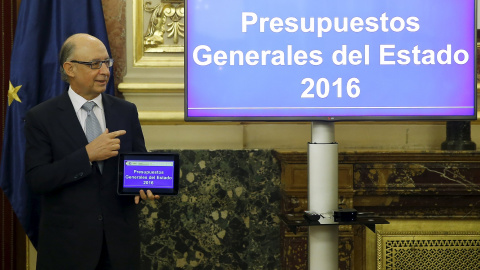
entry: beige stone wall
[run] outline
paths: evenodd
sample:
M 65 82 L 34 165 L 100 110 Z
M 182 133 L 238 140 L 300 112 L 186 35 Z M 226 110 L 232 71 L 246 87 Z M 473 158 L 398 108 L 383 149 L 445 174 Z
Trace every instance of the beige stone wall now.
M 217 125 L 213 124 L 191 125 L 143 125 L 143 129 L 146 139 L 148 149 L 279 149 L 306 150 L 311 137 L 310 123 L 287 123 L 283 124 L 271 123 L 261 124 L 243 124 L 229 125 L 223 124 Z M 339 151 L 354 150 L 360 151 L 373 150 L 398 151 L 425 150 L 439 150 L 441 144 L 446 138 L 445 123 L 431 124 L 387 123 L 337 123 L 335 127 L 335 137 L 339 145 Z M 478 125 L 472 125 L 472 140 L 480 143 L 480 131 Z

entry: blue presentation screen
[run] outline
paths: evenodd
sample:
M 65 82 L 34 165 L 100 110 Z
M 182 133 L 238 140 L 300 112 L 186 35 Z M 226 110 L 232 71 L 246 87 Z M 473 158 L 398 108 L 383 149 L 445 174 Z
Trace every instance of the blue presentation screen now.
M 476 0 L 470 0 L 334 0 L 298 0 L 294 1 L 276 0 L 186 0 L 186 22 L 185 113 L 187 121 L 232 120 L 272 120 L 276 121 L 317 120 L 335 121 L 348 120 L 425 120 L 432 119 L 459 120 L 476 119 Z
M 174 161 L 163 161 L 141 160 L 125 160 L 124 163 L 124 183 L 123 181 L 124 188 L 142 188 L 146 189 L 151 188 L 168 188 L 173 189 L 174 185 Z
M 118 194 L 123 195 L 138 195 L 141 190 L 150 190 L 153 194 L 166 195 L 177 195 L 179 186 L 179 155 L 175 153 L 161 153 L 154 152 L 150 153 L 122 153 L 119 155 L 118 168 Z

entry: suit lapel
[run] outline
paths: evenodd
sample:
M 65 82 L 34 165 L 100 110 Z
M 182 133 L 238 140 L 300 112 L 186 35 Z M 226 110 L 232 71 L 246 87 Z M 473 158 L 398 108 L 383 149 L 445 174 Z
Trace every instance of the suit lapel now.
M 108 95 L 102 93 L 102 99 L 104 110 L 106 125 L 110 133 L 111 132 L 117 130 L 118 130 L 117 123 L 115 115 L 117 115 L 115 112 L 115 107 L 113 106 L 113 102 L 112 98 Z
M 66 91 L 59 97 L 57 107 L 59 111 L 58 114 L 58 120 L 60 125 L 63 129 L 64 133 L 71 137 L 74 142 L 74 147 L 77 148 L 84 146 L 88 143 L 87 139 L 83 130 L 80 124 L 72 103 Z
M 102 101 L 104 109 L 106 127 L 110 132 L 115 131 L 119 129 L 117 123 L 116 116 L 117 114 L 113 105 L 114 102 L 111 96 L 102 93 Z M 107 179 L 116 179 L 116 177 L 109 177 L 116 175 L 118 166 L 117 167 L 118 158 L 111 158 L 104 161 L 103 176 L 108 177 Z M 102 183 L 105 185 L 105 182 Z

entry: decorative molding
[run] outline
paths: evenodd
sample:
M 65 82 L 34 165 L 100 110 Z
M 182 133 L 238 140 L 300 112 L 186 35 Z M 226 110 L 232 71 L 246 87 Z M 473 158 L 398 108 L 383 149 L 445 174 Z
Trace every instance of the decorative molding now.
M 184 83 L 119 83 L 118 90 L 123 93 L 180 93 L 184 93 Z
M 161 3 L 153 7 L 150 6 L 152 2 L 145 2 L 144 11 L 151 13 L 147 31 L 144 37 L 144 52 L 184 52 L 184 47 L 183 43 L 179 43 L 180 38 L 184 39 L 184 31 L 185 27 L 184 22 L 184 7 L 183 0 L 162 0 L 165 4 Z M 169 40 L 173 42 L 173 44 L 166 44 Z
M 308 231 L 300 231 L 296 233 L 295 233 L 288 231 L 286 233 L 285 231 L 284 237 L 287 238 L 299 238 L 303 237 L 307 238 L 308 236 Z
M 165 0 L 161 1 L 155 6 L 151 8 L 151 1 L 137 0 L 133 0 L 133 31 L 133 42 L 134 46 L 133 55 L 133 65 L 136 67 L 184 67 L 184 44 L 180 42 L 180 38 L 183 42 L 184 21 L 183 19 L 184 13 L 184 6 L 183 1 L 175 0 Z M 149 12 L 151 13 L 149 25 L 145 28 L 145 18 Z
M 30 246 L 31 244 L 28 236 L 26 235 L 25 235 L 26 255 L 26 270 L 33 270 L 33 267 L 31 267 L 30 262 L 30 258 L 31 254 L 30 253 Z
M 154 124 L 172 124 L 184 122 L 184 113 L 182 112 L 170 111 L 171 112 L 165 111 L 139 111 L 139 119 L 142 125 L 147 124 L 151 125 Z
M 184 124 L 189 125 L 240 125 L 246 123 L 236 122 L 186 122 L 184 119 L 184 111 L 138 111 L 140 123 L 143 125 L 180 125 Z

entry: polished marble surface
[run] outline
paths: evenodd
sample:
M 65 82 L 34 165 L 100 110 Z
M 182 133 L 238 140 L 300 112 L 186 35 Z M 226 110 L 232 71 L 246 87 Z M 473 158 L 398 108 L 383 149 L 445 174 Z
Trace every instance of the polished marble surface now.
M 219 150 L 215 151 L 201 150 L 179 150 L 181 165 L 180 194 L 174 197 L 163 197 L 157 202 L 144 204 L 141 208 L 140 219 L 140 227 L 142 238 L 141 256 L 143 269 L 280 269 L 280 166 L 270 150 Z

